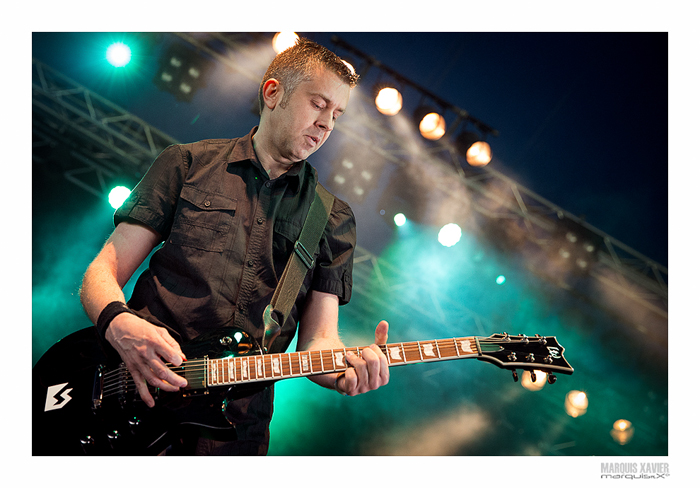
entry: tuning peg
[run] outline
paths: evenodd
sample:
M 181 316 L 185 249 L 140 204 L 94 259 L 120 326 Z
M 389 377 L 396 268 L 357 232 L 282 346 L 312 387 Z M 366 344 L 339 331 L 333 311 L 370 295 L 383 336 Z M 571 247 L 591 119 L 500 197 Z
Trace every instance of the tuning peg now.
M 531 370 L 530 373 L 532 383 L 536 383 L 537 380 L 535 371 L 533 370 Z
M 557 378 L 554 374 L 550 373 L 547 377 L 547 380 L 549 384 L 553 384 L 556 382 Z
M 516 369 L 512 370 L 512 374 L 514 382 L 518 382 L 518 375 Z

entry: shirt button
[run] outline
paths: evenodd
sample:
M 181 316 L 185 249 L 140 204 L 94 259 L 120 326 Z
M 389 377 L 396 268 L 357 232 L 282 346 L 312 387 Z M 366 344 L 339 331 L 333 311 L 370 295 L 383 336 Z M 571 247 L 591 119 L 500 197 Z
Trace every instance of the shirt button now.
M 254 261 L 252 260 L 248 260 L 247 263 L 248 266 L 251 267 L 254 265 Z
M 267 181 L 265 184 L 265 186 L 269 188 L 272 187 L 272 183 L 271 181 Z
M 205 208 L 206 207 L 209 207 L 211 204 L 212 203 L 208 200 L 207 199 L 204 203 Z
M 263 218 L 258 218 L 257 221 L 258 224 L 263 224 L 264 220 Z

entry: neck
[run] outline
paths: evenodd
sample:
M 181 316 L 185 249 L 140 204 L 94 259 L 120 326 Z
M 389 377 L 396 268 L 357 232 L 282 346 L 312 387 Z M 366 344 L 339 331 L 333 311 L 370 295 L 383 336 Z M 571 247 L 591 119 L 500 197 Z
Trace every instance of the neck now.
M 268 175 L 270 179 L 275 179 L 282 175 L 291 169 L 296 162 L 294 161 L 280 161 L 279 158 L 275 158 L 265 143 L 264 135 L 260 134 L 261 130 L 260 127 L 257 132 L 252 136 L 253 148 L 260 163 Z

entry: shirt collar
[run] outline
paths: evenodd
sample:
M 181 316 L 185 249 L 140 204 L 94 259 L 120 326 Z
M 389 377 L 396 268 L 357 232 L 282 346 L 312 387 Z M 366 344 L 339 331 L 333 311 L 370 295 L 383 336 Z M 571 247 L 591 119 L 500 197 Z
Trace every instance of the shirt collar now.
M 247 135 L 236 140 L 229 156 L 229 163 L 241 162 L 248 160 L 268 179 L 267 173 L 262 166 L 254 150 L 252 138 L 259 127 L 255 125 Z M 308 176 L 308 172 L 313 170 L 306 160 L 302 160 L 292 166 L 281 178 L 287 178 L 290 186 L 296 193 L 299 190 L 302 179 Z

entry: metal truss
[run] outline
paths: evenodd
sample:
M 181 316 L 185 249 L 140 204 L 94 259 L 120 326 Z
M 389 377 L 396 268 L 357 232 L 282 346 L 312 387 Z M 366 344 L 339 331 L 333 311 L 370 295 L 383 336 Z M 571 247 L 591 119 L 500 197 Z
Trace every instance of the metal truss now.
M 61 169 L 68 180 L 97 196 L 104 196 L 109 182 L 121 179 L 138 180 L 145 172 L 156 156 L 166 147 L 177 141 L 106 99 L 89 90 L 33 58 L 32 66 L 33 146 L 33 161 L 38 164 L 51 164 Z M 59 148 L 65 157 L 58 161 L 52 156 Z
M 118 174 L 130 174 L 139 178 L 161 150 L 176 141 L 115 105 L 38 62 L 33 61 L 33 89 L 35 160 L 40 159 L 41 149 L 71 138 L 71 154 L 80 156 L 70 159 L 76 166 L 64 172 L 69 180 L 94 193 L 104 194 L 104 182 Z M 445 143 L 422 148 L 421 157 L 462 182 L 471 193 L 470 206 L 483 217 L 497 223 L 507 223 L 520 229 L 528 244 L 536 246 L 545 258 L 556 242 L 558 222 L 565 217 L 599 237 L 603 245 L 597 250 L 597 260 L 586 276 L 601 283 L 666 320 L 668 307 L 668 269 L 655 262 L 489 167 L 477 169 L 463 167 L 454 149 Z M 351 108 L 353 117 L 348 116 L 336 129 L 355 142 L 368 145 L 388 162 L 401 167 L 415 153 L 384 119 L 373 116 L 370 100 L 362 100 Z M 267 63 L 257 58 L 248 45 L 251 35 L 235 34 L 176 34 L 179 38 L 257 83 Z M 357 249 L 355 272 L 356 290 L 367 290 L 366 283 L 378 281 L 390 287 L 407 286 L 386 280 L 387 265 L 364 249 Z M 481 319 L 456 302 L 451 309 L 458 310 L 462 317 L 472 316 L 480 328 Z M 422 313 L 427 313 L 409 300 L 401 304 Z M 450 193 L 452 188 L 435 188 Z M 563 288 L 572 286 L 561 281 Z M 90 174 L 94 181 L 85 180 Z

